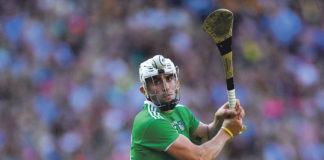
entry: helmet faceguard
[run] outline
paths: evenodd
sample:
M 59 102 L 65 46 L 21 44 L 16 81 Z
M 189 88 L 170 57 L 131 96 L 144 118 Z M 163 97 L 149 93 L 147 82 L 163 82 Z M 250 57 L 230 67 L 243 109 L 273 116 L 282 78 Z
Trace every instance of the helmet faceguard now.
M 141 64 L 139 70 L 140 80 L 145 91 L 145 95 L 148 100 L 152 102 L 157 106 L 158 106 L 160 110 L 164 111 L 173 109 L 178 103 L 180 99 L 180 86 L 178 78 L 178 69 L 173 63 L 170 59 L 165 58 L 161 55 L 157 55 L 152 58 L 142 63 Z

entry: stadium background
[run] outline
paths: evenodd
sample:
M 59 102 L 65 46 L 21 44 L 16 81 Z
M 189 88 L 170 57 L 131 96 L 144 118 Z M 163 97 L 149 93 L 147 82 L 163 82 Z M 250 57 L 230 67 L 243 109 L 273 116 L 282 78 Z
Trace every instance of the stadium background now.
M 84 160 L 120 160 L 129 159 L 130 140 L 133 117 L 140 111 L 144 98 L 139 91 L 138 67 L 140 62 L 156 54 L 161 54 L 172 59 L 179 66 L 181 86 L 181 103 L 187 105 L 202 122 L 210 122 L 216 109 L 226 101 L 224 73 L 216 46 L 201 27 L 203 19 L 213 10 L 221 7 L 231 9 L 235 15 L 233 46 L 234 60 L 234 72 L 237 95 L 246 111 L 245 125 L 249 128 L 245 133 L 231 141 L 225 148 L 218 159 L 253 160 L 324 160 L 324 148 L 324 85 L 323 81 L 324 63 L 324 2 L 320 0 L 158 0 L 27 0 L 0 0 L 0 159 L 5 160 L 67 159 Z

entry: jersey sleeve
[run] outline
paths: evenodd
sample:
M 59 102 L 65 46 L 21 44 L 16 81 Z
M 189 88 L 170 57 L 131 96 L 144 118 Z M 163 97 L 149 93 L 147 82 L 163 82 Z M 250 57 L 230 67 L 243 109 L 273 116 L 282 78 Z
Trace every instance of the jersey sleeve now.
M 190 110 L 186 107 L 188 114 L 190 125 L 189 130 L 189 134 L 192 135 L 195 131 L 199 125 L 200 121 L 196 118 Z
M 169 122 L 163 119 L 157 119 L 150 123 L 146 130 L 146 131 L 143 136 L 141 144 L 146 147 L 156 150 L 161 151 L 166 151 L 174 141 L 178 138 L 179 134 L 172 126 Z

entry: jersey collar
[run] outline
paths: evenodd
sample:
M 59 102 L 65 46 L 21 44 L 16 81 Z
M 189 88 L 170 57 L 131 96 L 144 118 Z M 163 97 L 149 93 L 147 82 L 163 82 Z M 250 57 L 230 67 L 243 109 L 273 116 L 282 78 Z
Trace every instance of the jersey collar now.
M 158 112 L 159 111 L 159 107 L 156 106 L 153 102 L 146 100 L 145 99 L 144 104 L 145 104 L 150 105 L 156 108 L 157 108 Z M 144 105 L 144 106 L 145 106 L 146 105 Z

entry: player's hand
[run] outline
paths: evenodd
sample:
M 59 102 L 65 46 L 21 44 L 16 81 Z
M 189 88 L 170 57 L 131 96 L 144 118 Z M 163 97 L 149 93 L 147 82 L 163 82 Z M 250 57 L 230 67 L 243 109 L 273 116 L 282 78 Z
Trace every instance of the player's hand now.
M 242 106 L 240 106 L 240 104 L 239 100 L 236 100 L 236 105 L 235 110 L 236 114 L 234 117 L 232 114 L 230 118 L 226 117 L 224 119 L 223 126 L 221 127 L 224 127 L 230 131 L 233 137 L 234 136 L 242 133 L 246 130 L 246 126 L 242 124 L 242 120 L 245 116 L 245 112 Z M 224 107 L 226 109 L 230 108 L 229 107 L 228 103 L 226 103 Z M 216 117 L 216 114 L 215 115 Z
M 232 137 L 233 136 L 240 134 L 244 129 L 245 131 L 245 126 L 243 126 L 242 121 L 242 119 L 232 118 L 234 119 L 226 119 L 224 120 L 222 128 L 228 133 L 228 131 L 227 131 L 228 129 L 230 133 L 229 133 Z
M 245 116 L 245 112 L 242 106 L 240 106 L 240 103 L 238 99 L 236 101 L 236 106 L 235 110 L 230 110 L 229 107 L 229 103 L 227 102 L 221 107 L 219 108 L 215 114 L 215 121 L 218 120 L 222 121 L 227 118 L 232 118 L 236 117 L 241 119 Z
M 235 109 L 237 113 L 237 118 L 239 119 L 243 119 L 245 117 L 245 113 L 244 109 L 240 104 L 239 98 L 238 100 L 237 98 L 236 103 Z

